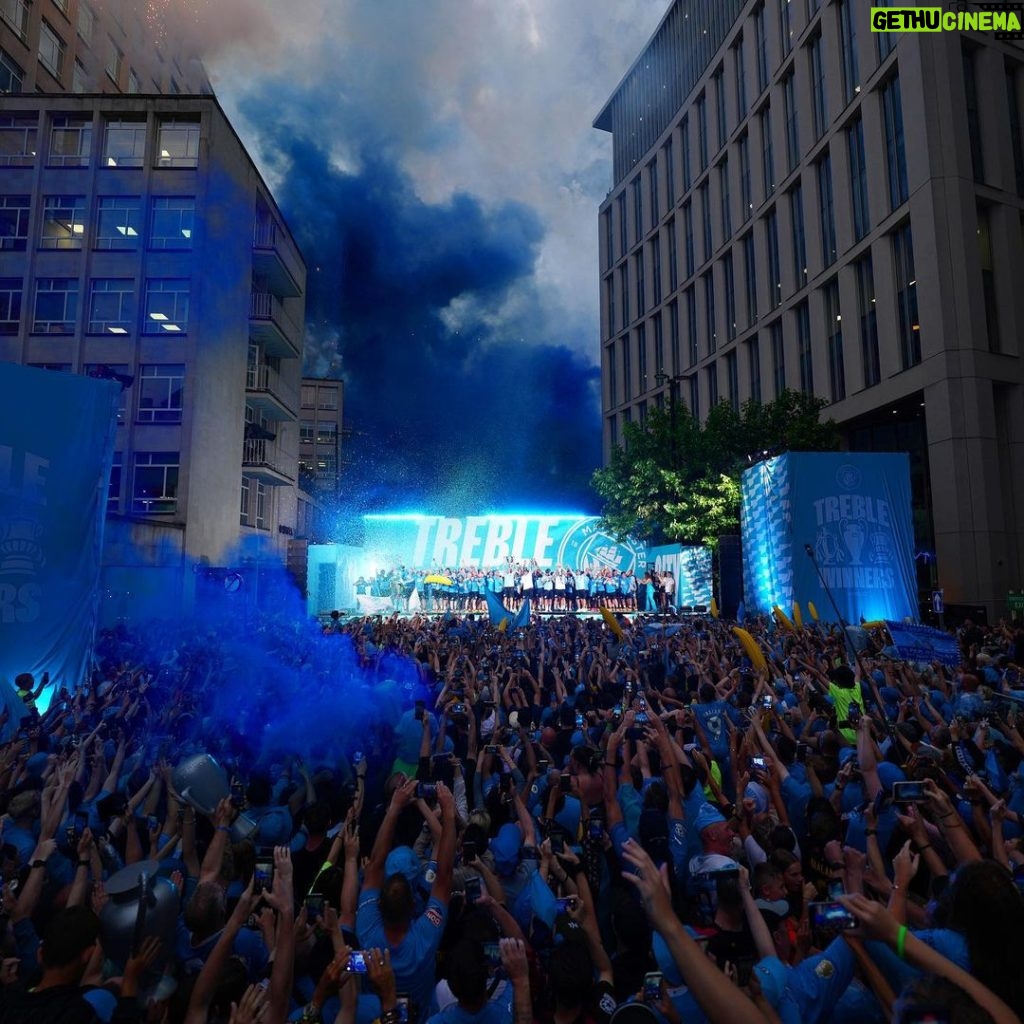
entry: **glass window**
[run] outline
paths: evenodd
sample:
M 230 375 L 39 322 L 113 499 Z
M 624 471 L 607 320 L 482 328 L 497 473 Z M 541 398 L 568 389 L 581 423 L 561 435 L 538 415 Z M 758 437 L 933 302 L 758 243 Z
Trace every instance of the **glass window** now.
M 158 149 L 157 167 L 169 167 L 190 168 L 198 166 L 200 131 L 200 121 L 168 118 L 160 121 L 158 131 Z
M 674 299 L 669 305 L 669 330 L 670 334 L 671 370 L 673 375 L 678 374 L 682 365 L 681 356 L 679 314 L 678 301 Z
M 141 198 L 136 196 L 100 196 L 97 201 L 95 248 L 113 250 L 134 250 L 138 248 L 142 227 L 142 209 Z
M 744 51 L 744 38 L 741 32 L 737 38 L 732 48 L 736 95 L 736 118 L 737 124 L 741 123 L 747 113 L 746 79 L 745 74 Z
M 109 47 L 108 58 L 105 69 L 108 76 L 115 84 L 119 84 L 124 60 L 124 54 L 113 40 L 109 39 Z
M 31 196 L 0 195 L 0 251 L 25 251 L 27 247 L 31 201 Z
M 695 374 L 689 378 L 690 406 L 691 415 L 699 421 L 701 413 L 700 405 L 699 382 L 698 378 Z
M 633 395 L 632 353 L 629 335 L 625 335 L 620 340 L 620 346 L 622 351 L 624 400 L 628 402 L 632 399 Z
M 643 395 L 648 389 L 648 359 L 645 324 L 640 323 L 635 332 L 635 339 L 637 351 L 637 362 L 639 393 Z
M 636 282 L 637 300 L 637 316 L 643 316 L 646 311 L 645 270 L 643 255 L 642 251 L 636 253 L 634 260 Z
M 311 385 L 301 385 L 301 406 L 304 408 L 316 408 L 316 387 Z
M 865 389 L 880 383 L 880 360 L 876 313 L 876 302 L 873 277 L 873 265 L 871 253 L 869 252 L 854 264 L 858 301 L 858 314 Z
M 240 525 L 245 526 L 250 526 L 249 516 L 250 494 L 251 487 L 249 478 L 243 475 L 241 483 L 240 506 Z M 302 464 L 299 469 L 303 469 Z
M 707 167 L 708 159 L 707 121 L 706 98 L 703 93 L 698 97 L 696 106 L 698 122 L 698 147 L 699 165 L 701 172 Z
M 740 174 L 741 196 L 741 223 L 745 223 L 752 216 L 753 206 L 750 173 L 749 139 L 746 132 L 738 139 L 738 150 Z
M 91 42 L 95 21 L 95 15 L 87 3 L 80 2 L 78 7 L 77 26 L 78 35 L 86 42 Z
M 53 117 L 51 123 L 49 163 L 54 166 L 81 167 L 88 166 L 91 154 L 92 128 L 92 118 L 70 115 Z
M 141 93 L 142 89 L 141 85 L 141 81 L 138 75 L 134 69 L 130 69 L 128 79 L 128 94 L 132 95 Z
M 668 221 L 666 228 L 666 233 L 668 249 L 669 279 L 669 291 L 674 292 L 678 286 L 679 281 L 678 272 L 678 260 L 676 230 L 676 222 L 674 217 Z
M 183 364 L 141 364 L 139 373 L 137 418 L 139 422 L 158 423 L 180 423 L 182 418 L 185 369 Z
M 901 36 L 901 33 L 889 32 L 874 33 L 877 42 L 880 64 L 894 50 Z M 885 7 L 894 6 L 887 0 L 873 0 L 873 6 Z
M 754 11 L 753 18 L 755 41 L 755 51 L 757 75 L 758 94 L 766 88 L 768 80 L 768 66 L 766 44 L 765 21 L 765 9 L 762 4 Z
M 605 269 L 610 268 L 614 262 L 614 240 L 612 220 L 613 210 L 610 208 L 605 210 L 602 216 L 603 235 L 605 255 Z
M 713 363 L 705 368 L 705 372 L 709 401 L 709 410 L 714 408 L 718 405 L 719 401 L 718 379 L 717 364 Z
M 753 230 L 743 238 L 746 307 L 747 305 L 747 326 L 751 326 L 757 321 L 757 293 L 756 270 L 756 254 Z
M 769 198 L 773 193 L 775 188 L 775 180 L 771 123 L 771 111 L 770 106 L 766 105 L 761 112 L 760 119 L 762 150 L 762 171 L 764 195 L 765 199 Z
M 822 244 L 822 258 L 824 267 L 831 265 L 837 259 L 837 244 L 834 211 L 834 201 L 830 155 L 826 154 L 816 165 L 819 205 L 820 229 Z
M 60 249 L 65 250 L 82 249 L 85 231 L 86 196 L 45 196 L 44 202 L 39 245 L 40 249 Z
M 792 47 L 793 33 L 791 19 L 790 0 L 779 0 L 780 26 L 780 47 L 783 58 L 789 53 Z
M 686 278 L 692 276 L 695 266 L 694 240 L 693 231 L 692 202 L 688 201 L 683 205 L 684 237 L 684 249 L 686 269 Z
M 834 278 L 824 287 L 825 325 L 825 333 L 828 343 L 828 354 L 831 402 L 838 402 L 846 397 L 842 328 L 838 280 Z
M 85 68 L 81 61 L 76 58 L 73 65 L 72 88 L 72 93 L 81 94 L 89 91 L 89 79 Z
M 814 394 L 813 365 L 808 302 L 804 301 L 795 308 L 797 328 L 800 380 L 801 390 L 808 394 Z
M 79 283 L 77 278 L 39 278 L 36 282 L 35 300 L 32 329 L 33 333 L 58 334 L 64 335 L 74 333 L 79 293 Z
M 725 295 L 726 334 L 727 340 L 731 341 L 735 339 L 737 332 L 734 268 L 732 255 L 730 251 L 722 260 L 723 275 Z
M 911 227 L 909 220 L 893 233 L 892 240 L 897 299 L 897 314 L 902 368 L 906 369 L 921 362 L 920 324 L 919 319 L 916 287 L 917 286 Z
M 727 158 L 723 158 L 718 167 L 719 187 L 721 211 L 722 240 L 728 240 L 732 234 L 731 205 L 731 196 L 729 182 L 729 167 Z
M 769 329 L 772 357 L 774 397 L 778 398 L 786 389 L 785 348 L 781 320 L 777 320 L 771 324 Z
M 1011 136 L 1011 140 L 1015 172 L 1016 190 L 1018 195 L 1024 196 L 1024 137 L 1022 129 L 1021 107 L 1019 93 L 1019 73 L 1018 66 L 1009 61 L 1005 63 L 1005 76 Z
M 115 451 L 113 455 L 110 477 L 109 477 L 106 509 L 108 513 L 117 513 L 120 509 L 123 468 L 123 452 Z
M 858 116 L 847 130 L 847 144 L 850 172 L 854 235 L 858 241 L 867 234 L 870 228 L 867 170 L 865 156 L 862 118 Z
M 641 178 L 638 174 L 631 183 L 633 202 L 634 238 L 637 242 L 643 237 L 643 216 Z
M 195 209 L 195 198 L 188 196 L 170 196 L 166 197 L 154 197 L 152 203 L 149 245 L 150 249 L 159 249 L 190 250 L 193 245 L 192 239 Z
M 707 354 L 714 354 L 717 350 L 717 321 L 715 299 L 714 276 L 712 271 L 708 271 L 703 277 L 703 283 L 705 306 L 705 329 L 707 345 Z
M 719 68 L 713 77 L 715 93 L 717 132 L 717 148 L 720 149 L 725 145 L 728 134 L 726 105 L 723 69 Z
M 605 285 L 607 300 L 607 325 L 609 334 L 616 329 L 616 299 L 614 281 L 614 274 L 609 274 L 604 283 Z
M 0 114 L 0 166 L 30 166 L 34 163 L 37 149 L 37 121 L 34 116 L 28 117 Z M 0 92 L 4 91 L 0 79 Z
M 622 327 L 624 328 L 631 322 L 630 307 L 630 292 L 629 269 L 628 260 L 621 265 L 619 270 L 620 286 L 619 292 L 622 299 Z
M 798 184 L 789 194 L 791 227 L 792 231 L 793 261 L 795 284 L 798 290 L 806 284 L 808 279 L 805 224 L 802 193 L 802 186 Z
M 765 226 L 768 276 L 769 284 L 769 309 L 776 309 L 781 302 L 782 290 L 777 218 L 776 210 L 773 208 L 765 219 Z
M 901 96 L 900 81 L 898 77 L 893 77 L 881 90 L 885 131 L 890 208 L 894 210 L 908 199 L 909 194 L 907 174 Z M 877 33 L 880 37 L 886 33 Z
M 89 377 L 108 380 L 116 379 L 116 374 L 131 380 L 132 374 L 132 368 L 127 364 L 91 363 L 86 363 L 83 368 L 84 374 Z M 124 425 L 129 419 L 129 397 L 132 390 L 131 386 L 122 386 L 120 390 L 119 403 L 117 414 L 117 424 Z
M 24 71 L 6 51 L 0 48 L 0 94 L 13 94 L 22 92 L 24 77 Z
M 857 45 L 856 16 L 854 12 L 852 0 L 838 0 L 837 5 L 839 20 L 844 96 L 845 103 L 849 103 L 860 90 L 860 78 Z
M 680 131 L 682 162 L 683 184 L 683 192 L 690 190 L 692 179 L 689 142 L 689 119 L 688 114 L 683 117 L 680 126 Z
M 738 366 L 738 358 L 736 350 L 726 354 L 725 361 L 727 373 L 728 401 L 733 410 L 738 413 L 740 410 L 740 400 Z
M 979 203 L 977 207 L 979 257 L 982 279 L 989 351 L 999 352 L 1001 347 L 996 287 L 991 238 L 991 230 L 989 209 Z
M 755 333 L 747 342 L 748 356 L 748 369 L 750 381 L 751 393 L 750 397 L 755 401 L 760 403 L 762 399 L 761 376 L 759 341 L 759 336 Z
M 713 250 L 713 238 L 709 188 L 707 181 L 699 189 L 701 204 L 701 209 L 703 236 L 703 262 L 707 262 L 711 257 Z
M 975 181 L 984 182 L 984 165 L 978 94 L 977 88 L 975 51 L 971 47 L 962 46 L 962 64 L 965 92 L 967 117 L 973 173 Z
M 180 333 L 187 331 L 189 313 L 190 283 L 188 279 L 150 279 L 146 283 L 146 297 L 143 334 Z
M 24 43 L 27 39 L 30 3 L 25 0 L 0 0 L 0 17 Z
M 105 334 L 126 335 L 133 329 L 135 322 L 135 284 L 133 279 L 125 278 L 95 278 L 91 283 L 87 331 L 92 334 Z
M 654 316 L 652 321 L 654 329 L 654 350 L 656 374 L 664 372 L 665 363 L 662 315 L 659 313 Z
M 687 337 L 689 366 L 695 365 L 699 358 L 697 332 L 697 309 L 695 287 L 691 286 L 686 292 Z
M 146 137 L 146 121 L 124 121 L 106 121 L 105 129 L 103 158 L 106 167 L 144 167 Z
M 652 292 L 652 305 L 657 306 L 662 300 L 661 268 L 660 235 L 653 238 L 649 244 L 649 249 L 651 262 Z
M 810 76 L 812 95 L 812 111 L 815 134 L 815 138 L 821 138 L 829 124 L 826 84 L 826 73 L 822 50 L 822 37 L 819 32 L 812 40 L 809 46 Z
M 12 278 L 2 277 L 0 281 L 0 335 L 9 336 L 18 334 L 21 315 L 23 295 L 23 282 L 21 278 Z
M 649 161 L 648 168 L 649 202 L 651 212 L 650 216 L 652 228 L 660 219 L 659 187 L 657 158 Z
M 339 393 L 337 388 L 331 387 L 320 387 L 318 390 L 318 406 L 319 410 L 334 411 L 338 409 L 338 405 Z
M 626 217 L 626 201 L 625 192 L 619 194 L 616 201 L 619 232 L 619 257 L 624 256 L 628 249 L 628 233 Z
M 134 467 L 132 497 L 132 512 L 146 514 L 160 514 L 175 513 L 177 506 L 180 456 L 179 452 L 137 452 L 134 457 Z
M 66 51 L 66 44 L 60 36 L 44 18 L 41 24 L 38 54 L 40 62 L 50 73 L 53 77 L 59 80 L 63 74 Z
M 791 70 L 782 81 L 783 91 L 788 167 L 789 171 L 794 170 L 800 159 L 799 131 L 798 122 L 798 110 L 795 97 L 795 73 Z

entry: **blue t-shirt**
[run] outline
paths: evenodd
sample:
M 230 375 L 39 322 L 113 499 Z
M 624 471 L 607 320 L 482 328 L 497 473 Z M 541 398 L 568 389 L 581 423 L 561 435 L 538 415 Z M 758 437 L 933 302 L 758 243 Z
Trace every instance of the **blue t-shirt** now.
M 269 953 L 259 932 L 248 928 L 241 928 L 232 944 L 232 953 L 246 963 L 248 980 L 252 983 L 260 979 L 264 973 L 269 959 Z M 176 954 L 187 974 L 199 974 L 221 935 L 222 929 L 198 944 L 193 943 L 191 935 L 183 920 L 179 918 L 176 937 Z
M 388 942 L 379 907 L 380 889 L 365 889 L 361 895 L 357 913 L 356 929 L 361 949 L 386 948 L 390 951 L 391 965 L 396 977 L 397 991 L 407 995 L 418 1007 L 421 1021 L 427 1017 L 432 1009 L 435 983 L 435 958 L 444 931 L 448 910 L 446 904 L 431 896 L 423 913 L 414 919 L 402 941 L 395 946 Z
M 443 1010 L 429 1018 L 427 1024 L 512 1024 L 511 985 L 505 985 L 504 998 L 489 1001 L 476 1013 L 471 1013 L 460 1007 L 458 1003 L 453 1003 Z

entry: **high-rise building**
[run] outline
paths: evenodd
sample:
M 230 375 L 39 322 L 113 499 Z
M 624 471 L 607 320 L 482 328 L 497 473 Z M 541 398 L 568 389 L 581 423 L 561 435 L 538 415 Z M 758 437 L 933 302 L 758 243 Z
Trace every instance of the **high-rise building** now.
M 909 451 L 911 458 L 919 584 L 944 587 L 946 601 L 1004 613 L 1008 591 L 1024 583 L 1024 291 L 1015 285 L 1015 269 L 1024 263 L 1024 46 L 980 32 L 871 33 L 868 5 L 849 0 L 676 0 L 593 124 L 613 135 L 614 184 L 599 213 L 604 453 L 621 443 L 624 423 L 643 420 L 649 407 L 678 401 L 701 419 L 717 401 L 769 400 L 788 386 L 823 396 L 850 449 Z

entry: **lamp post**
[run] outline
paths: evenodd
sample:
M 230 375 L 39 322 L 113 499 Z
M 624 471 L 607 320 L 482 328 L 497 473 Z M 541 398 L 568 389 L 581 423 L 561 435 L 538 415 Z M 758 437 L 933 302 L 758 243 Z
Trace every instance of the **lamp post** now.
M 677 394 L 677 388 L 680 381 L 684 379 L 682 375 L 670 375 L 661 370 L 655 373 L 656 384 L 660 387 L 669 384 L 669 403 L 671 434 L 671 461 L 673 470 L 678 467 Z

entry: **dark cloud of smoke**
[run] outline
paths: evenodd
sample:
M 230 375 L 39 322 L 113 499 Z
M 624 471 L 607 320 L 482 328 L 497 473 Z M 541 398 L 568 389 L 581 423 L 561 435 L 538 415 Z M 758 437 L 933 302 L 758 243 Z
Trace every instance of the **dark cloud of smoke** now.
M 241 112 L 255 128 L 263 163 L 275 185 L 275 196 L 307 260 L 307 369 L 316 370 L 341 357 L 347 383 L 345 421 L 356 432 L 343 453 L 348 511 L 355 513 L 393 509 L 437 510 L 453 514 L 528 507 L 587 511 L 594 505 L 587 480 L 600 458 L 598 369 L 579 354 L 585 343 L 571 334 L 586 328 L 545 323 L 538 304 L 526 302 L 544 229 L 532 209 L 510 201 L 492 208 L 462 192 L 440 205 L 425 204 L 384 146 L 374 147 L 369 114 L 360 112 L 365 134 L 345 118 L 350 109 L 335 96 L 289 95 L 287 85 L 277 81 L 242 101 Z M 344 164 L 327 151 L 335 129 L 348 147 Z

